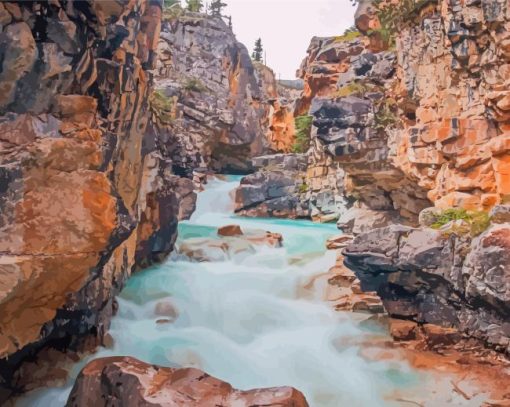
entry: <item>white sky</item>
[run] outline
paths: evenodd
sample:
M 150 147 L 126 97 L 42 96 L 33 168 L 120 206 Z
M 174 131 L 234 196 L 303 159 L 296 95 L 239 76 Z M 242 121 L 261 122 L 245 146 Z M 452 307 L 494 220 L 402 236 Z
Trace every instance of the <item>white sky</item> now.
M 267 65 L 273 69 L 283 79 L 295 79 L 295 73 L 306 54 L 306 50 L 313 36 L 331 36 L 343 34 L 344 30 L 353 25 L 355 8 L 351 4 L 349 0 L 224 0 L 228 5 L 225 10 L 224 15 L 232 15 L 233 27 L 238 40 L 246 46 L 251 54 L 255 41 L 258 37 L 262 38 L 263 45 L 267 53 Z

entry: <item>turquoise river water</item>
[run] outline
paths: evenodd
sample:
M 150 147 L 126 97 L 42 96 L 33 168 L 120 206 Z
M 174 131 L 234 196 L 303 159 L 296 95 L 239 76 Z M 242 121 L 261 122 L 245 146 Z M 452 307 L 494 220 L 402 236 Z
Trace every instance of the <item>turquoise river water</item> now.
M 129 355 L 147 362 L 167 366 L 197 367 L 241 389 L 280 386 L 294 386 L 303 392 L 312 407 L 367 406 L 401 406 L 414 404 L 396 401 L 394 394 L 422 392 L 431 379 L 429 374 L 414 370 L 403 360 L 380 360 L 364 356 L 363 341 L 375 336 L 385 338 L 387 334 L 379 327 L 359 323 L 367 317 L 345 312 L 335 312 L 309 284 L 316 277 L 328 271 L 335 264 L 335 253 L 325 251 L 325 240 L 339 232 L 334 225 L 324 225 L 301 221 L 238 218 L 233 215 L 231 193 L 239 183 L 238 177 L 213 179 L 199 196 L 198 207 L 191 220 L 180 224 L 179 240 L 194 237 L 215 236 L 217 227 L 234 223 L 244 228 L 262 229 L 280 233 L 284 236 L 284 248 L 259 248 L 256 253 L 233 258 L 225 262 L 197 263 L 174 256 L 163 264 L 132 276 L 119 298 L 119 313 L 112 321 L 111 334 L 114 339 L 114 348 L 105 349 L 75 365 L 67 387 L 46 389 L 34 392 L 18 402 L 18 406 L 60 407 L 64 405 L 75 377 L 86 362 L 93 358 L 117 355 Z M 177 311 L 178 317 L 173 324 L 157 324 L 156 305 L 162 302 L 170 303 Z

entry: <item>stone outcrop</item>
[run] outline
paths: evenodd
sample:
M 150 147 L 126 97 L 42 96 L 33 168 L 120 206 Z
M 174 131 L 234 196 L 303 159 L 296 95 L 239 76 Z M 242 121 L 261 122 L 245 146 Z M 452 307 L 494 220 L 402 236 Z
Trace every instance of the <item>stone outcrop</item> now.
M 356 272 L 364 290 L 377 291 L 390 315 L 394 317 L 414 321 L 420 324 L 432 324 L 455 329 L 469 337 L 476 338 L 497 349 L 510 353 L 510 298 L 508 290 L 510 283 L 510 225 L 493 223 L 479 237 L 472 237 L 461 221 L 453 221 L 439 230 L 424 227 L 414 228 L 396 225 L 378 229 L 360 235 L 344 250 L 345 264 Z
M 158 47 L 161 56 L 157 66 L 156 92 L 154 96 L 159 103 L 155 131 L 165 141 L 176 173 L 190 175 L 194 169 L 206 168 L 219 172 L 250 172 L 250 158 L 265 153 L 269 147 L 266 139 L 269 123 L 270 103 L 276 96 L 276 83 L 272 71 L 260 64 L 254 65 L 245 46 L 238 42 L 223 19 L 190 12 L 184 12 L 179 15 L 165 19 Z
M 309 211 L 305 200 L 306 186 L 305 182 L 306 156 L 302 154 L 276 154 L 278 155 L 263 156 L 252 159 L 252 165 L 258 171 L 243 178 L 240 185 L 235 192 L 235 210 L 239 215 L 254 217 L 267 217 L 294 218 L 309 217 Z
M 95 405 L 104 405 L 180 407 L 238 406 L 243 407 L 255 406 L 282 407 L 307 407 L 308 403 L 302 393 L 292 387 L 284 387 L 244 391 L 236 390 L 229 384 L 213 377 L 197 369 L 178 369 L 166 368 L 147 364 L 128 357 L 99 359 L 88 364 L 79 375 L 67 402 L 67 407 L 77 407 Z
M 384 114 L 389 115 L 395 114 L 387 104 L 385 93 L 386 85 L 394 77 L 396 66 L 396 59 L 392 52 L 372 52 L 366 45 L 360 36 L 351 40 L 340 38 L 317 38 L 313 40 L 301 72 L 308 86 L 301 103 L 310 105 L 309 112 L 314 118 L 311 138 L 314 152 L 318 162 L 329 161 L 328 170 L 336 163 L 345 173 L 344 177 L 336 177 L 343 185 L 343 193 L 356 202 L 359 209 L 385 212 L 389 217 L 406 219 L 410 222 L 415 222 L 420 211 L 430 205 L 425 189 L 420 188 L 395 164 L 394 135 Z
M 1 24 L 0 41 L 0 248 L 0 404 L 13 390 L 20 391 L 28 387 L 31 373 L 20 368 L 23 361 L 29 358 L 37 363 L 37 353 L 46 348 L 75 350 L 100 344 L 115 310 L 115 297 L 132 271 L 159 261 L 173 249 L 178 219 L 186 218 L 193 210 L 195 197 L 192 182 L 174 175 L 170 156 L 162 146 L 166 141 L 145 128 L 150 118 L 148 101 L 153 88 L 150 70 L 154 67 L 161 22 L 161 5 L 159 1 L 134 0 L 129 2 L 90 1 L 86 2 L 1 2 L 0 7 Z M 41 377 L 44 367 L 42 363 L 37 366 Z

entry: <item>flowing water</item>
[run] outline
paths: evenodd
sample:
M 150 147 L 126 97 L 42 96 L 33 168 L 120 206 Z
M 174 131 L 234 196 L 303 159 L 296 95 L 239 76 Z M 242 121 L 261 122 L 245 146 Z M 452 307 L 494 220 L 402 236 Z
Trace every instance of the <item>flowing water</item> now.
M 199 198 L 197 210 L 191 220 L 180 224 L 180 240 L 193 237 L 215 236 L 218 226 L 235 223 L 243 228 L 262 229 L 283 234 L 284 248 L 261 248 L 254 254 L 237 257 L 225 262 L 197 263 L 175 256 L 163 264 L 132 276 L 119 299 L 119 312 L 112 322 L 111 334 L 114 339 L 114 349 L 101 351 L 75 366 L 72 376 L 76 376 L 82 366 L 92 358 L 119 355 L 132 356 L 147 362 L 167 366 L 197 367 L 241 389 L 280 386 L 294 386 L 305 394 L 311 406 L 326 407 L 353 406 L 392 406 L 413 405 L 394 401 L 387 396 L 426 388 L 431 375 L 411 369 L 403 360 L 380 360 L 364 356 L 364 342 L 387 338 L 381 328 L 360 322 L 366 317 L 346 312 L 334 312 L 330 306 L 321 300 L 321 293 L 309 283 L 335 265 L 335 252 L 325 252 L 325 240 L 339 231 L 333 226 L 301 221 L 236 218 L 232 214 L 232 200 L 230 193 L 239 183 L 238 177 L 213 179 Z M 64 388 L 47 389 L 33 393 L 18 403 L 19 406 L 64 406 L 71 384 Z M 172 324 L 158 324 L 155 308 L 163 303 L 177 309 L 178 318 Z

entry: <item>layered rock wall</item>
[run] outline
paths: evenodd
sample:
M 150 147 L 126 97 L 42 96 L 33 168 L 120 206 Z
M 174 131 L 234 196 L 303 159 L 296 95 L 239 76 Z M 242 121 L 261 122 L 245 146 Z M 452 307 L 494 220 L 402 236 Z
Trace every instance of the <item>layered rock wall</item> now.
M 170 158 L 161 148 L 162 141 L 157 134 L 145 131 L 150 118 L 148 101 L 153 85 L 150 71 L 154 66 L 161 22 L 161 5 L 160 1 L 134 0 L 127 2 L 24 2 L 1 2 L 0 64 L 0 286 L 0 401 L 13 391 L 30 388 L 33 371 L 19 367 L 22 361 L 36 358 L 39 350 L 50 347 L 57 349 L 80 349 L 87 337 L 91 346 L 101 342 L 115 308 L 114 297 L 134 268 L 146 266 L 162 259 L 173 248 L 178 218 L 186 216 L 193 209 L 194 197 L 191 182 L 173 175 Z
M 433 324 L 456 330 L 467 338 L 474 338 L 501 351 L 509 352 L 510 337 L 508 329 L 509 309 L 507 290 L 510 273 L 508 254 L 509 207 L 496 205 L 508 201 L 508 107 L 506 102 L 510 89 L 508 78 L 509 12 L 508 3 L 496 1 L 467 2 L 453 1 L 422 2 L 401 18 L 395 38 L 395 52 L 381 51 L 381 33 L 376 10 L 367 2 L 362 2 L 357 14 L 358 27 L 369 35 L 362 38 L 365 48 L 361 53 L 376 61 L 386 54 L 392 60 L 393 74 L 366 87 L 351 86 L 357 94 L 335 101 L 325 101 L 316 113 L 317 135 L 328 152 L 341 161 L 348 150 L 355 156 L 368 141 L 379 143 L 377 148 L 386 153 L 373 156 L 377 165 L 384 163 L 386 169 L 372 167 L 374 172 L 359 200 L 374 199 L 366 193 L 375 185 L 389 193 L 390 203 L 401 219 L 415 224 L 417 214 L 429 200 L 437 208 L 420 211 L 421 228 L 394 226 L 377 229 L 400 219 L 392 217 L 389 221 L 372 223 L 368 228 L 357 228 L 358 238 L 345 250 L 346 264 L 355 270 L 365 289 L 378 291 L 390 315 L 423 324 Z M 359 117 L 354 121 L 363 127 L 356 135 L 335 139 L 337 126 L 331 109 L 336 108 L 345 122 L 346 112 L 337 109 L 342 105 L 359 106 L 359 113 L 367 115 L 368 121 Z M 371 99 L 373 90 L 380 92 L 379 101 L 363 110 L 361 100 Z M 368 70 L 356 74 L 357 85 Z M 394 185 L 396 173 L 403 180 Z M 378 216 L 382 208 L 372 208 Z M 350 164 L 343 167 L 351 174 Z M 371 137 L 376 129 L 379 136 Z
M 428 196 L 439 208 L 456 206 L 472 209 L 488 209 L 507 199 L 510 192 L 509 164 L 510 160 L 510 72 L 510 9 L 508 2 L 493 0 L 474 2 L 457 0 L 432 2 L 418 10 L 406 23 L 397 37 L 398 83 L 396 90 L 398 101 L 408 120 L 398 140 L 397 163 L 424 188 L 428 190 Z
M 250 172 L 250 158 L 265 153 L 268 147 L 266 135 L 269 124 L 270 100 L 276 96 L 275 81 L 271 70 L 260 65 L 254 66 L 245 45 L 240 44 L 222 19 L 190 12 L 185 12 L 165 20 L 158 48 L 161 56 L 158 66 L 157 87 L 158 96 L 163 100 L 165 116 L 155 129 L 173 147 L 169 153 L 173 158 L 175 172 L 189 175 L 194 169 L 210 169 L 220 172 Z

